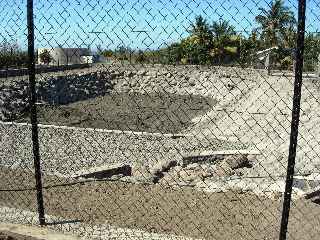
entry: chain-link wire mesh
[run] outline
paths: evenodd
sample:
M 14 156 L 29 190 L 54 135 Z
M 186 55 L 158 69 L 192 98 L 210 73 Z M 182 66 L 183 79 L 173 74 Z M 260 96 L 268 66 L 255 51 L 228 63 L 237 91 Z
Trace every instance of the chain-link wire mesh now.
M 319 11 L 320 7 L 319 2 L 308 3 L 306 22 L 306 28 L 304 64 L 304 69 L 305 75 L 303 76 L 302 87 L 301 112 L 298 145 L 297 143 L 296 169 L 295 186 L 298 188 L 293 190 L 296 194 L 302 190 L 303 194 L 302 198 L 293 200 L 291 214 L 295 215 L 295 219 L 291 218 L 289 222 L 289 231 L 293 234 L 299 235 L 303 232 L 307 233 L 305 238 L 315 239 L 320 232 L 314 227 L 319 224 L 319 219 L 317 215 L 318 207 L 316 197 L 318 188 L 319 170 L 318 160 L 319 156 L 317 130 L 317 121 L 318 115 L 317 107 L 319 103 L 319 98 L 316 93 L 318 88 L 319 70 L 320 63 L 319 46 L 319 17 Z M 298 227 L 297 222 L 304 218 L 308 223 Z M 308 224 L 313 221 L 315 224 Z
M 22 194 L 14 189 L 21 189 L 34 188 L 33 168 L 32 161 L 33 157 L 32 148 L 31 129 L 23 125 L 18 125 L 12 124 L 22 112 L 28 113 L 28 103 L 29 89 L 27 71 L 27 53 L 26 49 L 27 35 L 27 25 L 26 16 L 27 10 L 22 1 L 1 1 L 0 6 L 1 12 L 0 29 L 0 118 L 1 122 L 0 131 L 0 137 L 1 141 L 0 148 L 0 164 L 1 168 L 0 173 L 0 200 L 1 198 L 0 210 L 1 222 L 12 222 L 19 221 L 25 223 L 36 223 L 37 216 L 24 211 L 28 207 L 32 208 L 36 213 L 37 206 L 34 200 L 36 197 L 35 190 L 27 191 L 28 195 Z
M 47 226 L 88 239 L 278 239 L 286 180 L 294 83 L 298 11 L 298 1 L 236 1 L 146 0 L 128 1 L 42 0 L 34 2 L 34 19 L 36 58 L 36 85 L 38 126 L 44 205 Z M 1 1 L 0 60 L 1 175 L 0 196 L 1 221 L 37 225 L 37 202 L 34 172 L 34 160 L 28 75 L 26 0 L 16 2 Z M 319 222 L 317 200 L 319 162 L 317 114 L 320 68 L 319 2 L 310 0 L 307 4 L 306 30 L 300 126 L 288 235 L 288 239 L 317 239 Z

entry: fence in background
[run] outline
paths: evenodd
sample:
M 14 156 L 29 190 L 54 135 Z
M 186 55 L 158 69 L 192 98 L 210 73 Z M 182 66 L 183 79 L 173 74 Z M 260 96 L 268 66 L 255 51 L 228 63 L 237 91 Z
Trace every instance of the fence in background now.
M 1 35 L 0 64 L 6 72 L 9 66 L 19 68 L 28 65 L 28 74 L 4 75 L 0 71 L 0 165 L 1 169 L 0 200 L 1 222 L 37 224 L 76 234 L 86 239 L 231 239 L 238 237 L 245 239 L 316 239 L 319 234 L 319 141 L 319 74 L 320 38 L 318 25 L 320 5 L 315 1 L 241 1 L 236 5 L 231 1 L 220 1 L 219 5 L 204 1 L 120 1 L 22 1 L 18 3 L 0 2 L 3 13 Z M 76 58 L 96 61 L 88 67 L 79 68 L 76 64 L 63 67 L 48 67 L 52 63 Z M 38 58 L 43 65 L 56 71 L 37 71 Z M 50 49 L 57 48 L 62 49 L 60 56 L 51 56 Z

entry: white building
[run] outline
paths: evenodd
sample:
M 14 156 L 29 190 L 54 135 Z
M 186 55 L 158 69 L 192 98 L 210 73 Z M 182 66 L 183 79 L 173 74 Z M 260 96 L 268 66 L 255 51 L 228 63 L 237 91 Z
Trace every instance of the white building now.
M 40 55 L 46 50 L 50 53 L 51 59 L 49 65 L 68 65 L 77 64 L 92 63 L 93 61 L 93 57 L 90 50 L 87 48 L 39 48 L 38 51 L 38 63 L 40 64 L 44 64 L 41 60 Z

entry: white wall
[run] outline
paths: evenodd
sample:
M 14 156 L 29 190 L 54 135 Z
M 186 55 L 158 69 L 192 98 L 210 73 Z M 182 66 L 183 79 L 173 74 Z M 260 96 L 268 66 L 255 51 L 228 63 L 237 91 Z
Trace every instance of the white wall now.
M 91 53 L 90 53 L 89 49 L 85 48 L 39 48 L 38 51 L 38 63 L 41 64 L 40 55 L 43 51 L 48 50 L 52 58 L 53 58 L 49 65 L 57 65 L 78 64 L 87 63 L 87 59 L 88 61 L 89 59 Z M 85 56 L 85 59 L 83 59 L 83 56 Z

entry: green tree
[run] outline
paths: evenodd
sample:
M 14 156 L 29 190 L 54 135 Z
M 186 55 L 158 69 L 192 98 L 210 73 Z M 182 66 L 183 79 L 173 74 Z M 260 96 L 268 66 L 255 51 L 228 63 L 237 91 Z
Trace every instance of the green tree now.
M 206 19 L 205 19 L 200 15 L 195 18 L 195 23 L 191 24 L 189 33 L 191 33 L 191 36 L 195 36 L 198 38 L 199 42 L 198 44 L 208 46 L 211 44 L 212 40 L 212 33 L 210 29 L 210 27 Z
M 102 56 L 107 57 L 112 57 L 114 54 L 115 53 L 111 50 L 103 50 L 101 53 Z
M 182 44 L 178 43 L 174 43 L 172 44 L 166 48 L 166 49 L 163 53 L 163 55 L 164 63 L 171 64 L 176 64 L 180 62 L 184 55 L 184 52 Z
M 270 47 L 277 46 L 284 44 L 285 45 L 289 45 L 290 40 L 286 38 L 288 32 L 294 32 L 294 28 L 296 21 L 294 14 L 289 7 L 285 6 L 284 1 L 282 0 L 274 0 L 269 4 L 269 8 L 258 8 L 261 12 L 255 19 L 259 26 L 257 29 L 261 32 L 261 39 L 266 45 L 266 47 Z
M 231 25 L 230 25 L 229 21 L 228 21 L 221 19 L 218 21 L 214 21 L 212 25 L 211 26 L 211 30 L 215 41 L 222 41 L 230 39 L 230 37 L 236 35 L 235 27 Z
M 210 47 L 203 44 L 201 44 L 199 38 L 195 35 L 194 35 L 182 40 L 181 44 L 183 57 L 180 60 L 185 63 L 196 64 L 211 64 Z
M 211 24 L 211 29 L 213 37 L 213 48 L 211 51 L 211 55 L 215 60 L 215 61 L 219 63 L 228 61 L 228 62 L 237 57 L 241 38 L 236 34 L 235 27 L 231 25 L 228 21 L 221 19 L 218 21 L 214 21 L 212 25 Z
M 133 51 L 128 47 L 122 46 L 120 46 L 116 49 L 115 54 L 119 60 L 123 61 L 125 60 L 129 60 Z
M 239 62 L 244 66 L 248 64 L 251 65 L 253 62 L 255 58 L 254 55 L 257 51 L 262 50 L 261 43 L 257 37 L 257 33 L 254 31 L 252 31 L 252 32 L 248 38 L 242 38 L 241 40 Z
M 46 48 L 45 50 L 40 53 L 39 57 L 41 62 L 45 64 L 49 64 L 52 60 L 52 57 L 50 53 Z
M 181 54 L 184 56 L 180 56 L 180 61 L 182 60 L 183 63 L 200 64 L 207 64 L 211 62 L 210 57 L 210 50 L 212 46 L 212 41 L 213 39 L 211 30 L 209 25 L 206 19 L 205 19 L 200 15 L 195 18 L 195 22 L 190 25 L 190 31 L 189 29 L 190 36 L 186 38 L 181 41 L 181 47 L 179 50 L 179 54 Z
M 12 67 L 23 66 L 27 65 L 28 60 L 28 56 L 26 51 L 22 51 L 19 47 L 17 43 L 8 42 L 5 38 L 0 44 L 0 68 L 5 68 Z
M 315 71 L 317 66 L 318 61 L 318 57 L 320 53 L 320 34 L 318 33 L 316 34 L 312 33 L 308 33 L 307 35 L 306 33 L 305 44 L 305 60 L 304 67 L 306 71 Z
M 137 56 L 136 60 L 138 63 L 142 63 L 146 61 L 147 60 L 145 55 L 143 51 L 141 50 L 139 50 L 137 54 Z

